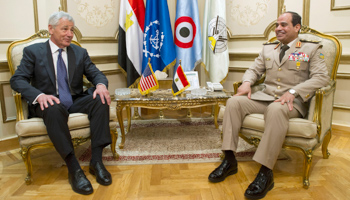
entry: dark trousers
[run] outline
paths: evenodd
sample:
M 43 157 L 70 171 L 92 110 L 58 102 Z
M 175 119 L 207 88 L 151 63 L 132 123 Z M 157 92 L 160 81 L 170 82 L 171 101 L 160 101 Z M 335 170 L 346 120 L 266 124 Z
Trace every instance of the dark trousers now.
M 85 95 L 80 97 L 74 98 L 73 104 L 68 111 L 61 105 L 56 103 L 52 106 L 50 105 L 42 111 L 39 104 L 37 104 L 30 109 L 31 116 L 43 118 L 49 136 L 57 151 L 63 159 L 70 153 L 74 152 L 74 148 L 71 140 L 71 136 L 69 130 L 67 122 L 68 122 L 69 113 L 84 113 L 88 114 L 88 118 L 90 121 L 91 147 L 94 148 L 99 146 L 104 147 L 111 143 L 111 138 L 109 126 L 109 104 L 103 104 L 98 94 L 94 100 L 92 95 Z

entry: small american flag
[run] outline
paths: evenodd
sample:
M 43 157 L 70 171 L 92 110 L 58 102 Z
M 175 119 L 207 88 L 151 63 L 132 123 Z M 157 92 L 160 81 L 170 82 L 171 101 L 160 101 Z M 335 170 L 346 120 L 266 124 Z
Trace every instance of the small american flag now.
M 143 72 L 138 86 L 139 90 L 142 95 L 145 95 L 152 91 L 157 90 L 159 87 L 158 81 L 157 80 L 152 69 L 150 62 L 148 62 L 148 64 L 144 71 Z

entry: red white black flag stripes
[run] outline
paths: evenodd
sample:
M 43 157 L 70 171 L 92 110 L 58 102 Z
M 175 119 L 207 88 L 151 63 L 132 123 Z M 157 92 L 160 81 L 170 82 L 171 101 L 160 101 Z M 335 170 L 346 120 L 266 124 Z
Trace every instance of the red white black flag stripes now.
M 121 0 L 120 3 L 119 28 L 118 55 L 118 63 L 120 67 L 126 75 L 127 79 L 127 87 L 134 87 L 136 86 L 140 76 L 141 76 L 142 64 L 143 37 L 143 33 L 145 16 L 145 8 L 143 0 Z
M 180 61 L 180 64 L 177 69 L 175 74 L 174 77 L 172 85 L 172 92 L 174 96 L 175 96 L 181 93 L 187 89 L 189 86 L 190 88 L 190 83 L 189 83 L 185 74 L 183 70 Z

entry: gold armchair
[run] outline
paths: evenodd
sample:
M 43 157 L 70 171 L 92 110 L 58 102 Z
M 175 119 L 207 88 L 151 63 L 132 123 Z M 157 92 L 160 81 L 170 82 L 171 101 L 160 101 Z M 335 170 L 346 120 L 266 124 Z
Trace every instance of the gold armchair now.
M 21 150 L 19 150 L 27 169 L 27 175 L 25 180 L 28 185 L 32 182 L 32 163 L 30 154 L 34 149 L 53 147 L 53 146 L 46 131 L 46 126 L 41 118 L 34 118 L 28 119 L 28 106 L 26 101 L 22 98 L 20 93 L 14 92 L 14 96 L 16 105 L 16 115 L 17 119 L 16 126 L 16 132 L 18 136 Z M 7 58 L 10 71 L 12 76 L 17 68 L 18 64 L 19 65 L 23 55 L 23 50 L 25 47 L 35 43 L 43 42 L 47 41 L 50 36 L 48 30 L 41 30 L 27 39 L 14 42 L 10 44 L 7 50 Z M 87 141 L 90 137 L 90 123 L 87 114 L 79 113 L 74 113 L 69 115 L 68 125 L 72 138 L 73 145 L 75 147 Z M 111 105 L 110 110 L 110 131 L 112 138 L 111 149 L 115 159 L 119 157 L 115 150 L 117 134 L 116 110 Z M 88 87 L 92 84 L 85 79 L 85 86 Z M 75 44 L 81 46 L 77 41 L 71 41 Z
M 308 116 L 304 118 L 296 118 L 290 119 L 288 132 L 284 142 L 283 148 L 292 148 L 301 150 L 304 155 L 304 164 L 303 187 L 308 188 L 310 184 L 309 181 L 309 174 L 314 150 L 322 145 L 323 158 L 327 159 L 330 155 L 327 148 L 331 138 L 332 115 L 333 109 L 333 104 L 336 85 L 336 77 L 342 49 L 341 43 L 339 41 L 336 37 L 330 35 L 326 35 L 306 26 L 303 26 L 299 35 L 301 39 L 321 41 L 320 42 L 323 46 L 325 55 L 324 55 L 330 78 L 329 85 L 326 86 L 317 90 L 314 97 L 311 99 Z M 258 146 L 264 130 L 264 119 L 263 114 L 252 114 L 245 117 L 240 132 L 240 137 L 249 143 Z M 258 90 L 262 88 L 260 84 L 264 81 L 264 76 L 252 88 L 253 91 Z M 242 82 L 235 82 L 233 85 L 235 93 Z M 276 40 L 276 38 L 272 38 L 270 41 Z

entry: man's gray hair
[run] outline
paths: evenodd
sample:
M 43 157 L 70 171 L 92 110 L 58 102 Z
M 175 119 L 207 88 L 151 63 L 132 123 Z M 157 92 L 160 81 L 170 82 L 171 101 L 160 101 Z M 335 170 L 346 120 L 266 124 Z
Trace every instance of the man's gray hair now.
M 67 13 L 63 11 L 58 11 L 60 12 L 56 12 L 52 14 L 49 18 L 49 20 L 48 24 L 52 26 L 54 29 L 58 24 L 60 19 L 64 18 L 65 19 L 66 19 L 74 24 L 74 20 L 72 16 L 71 16 Z

